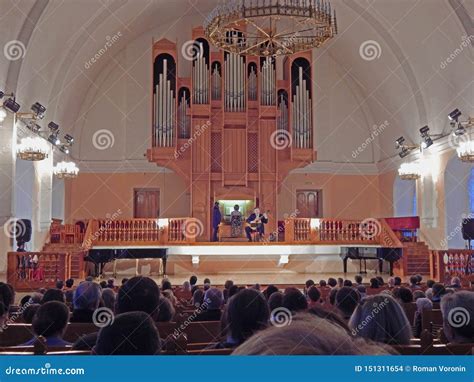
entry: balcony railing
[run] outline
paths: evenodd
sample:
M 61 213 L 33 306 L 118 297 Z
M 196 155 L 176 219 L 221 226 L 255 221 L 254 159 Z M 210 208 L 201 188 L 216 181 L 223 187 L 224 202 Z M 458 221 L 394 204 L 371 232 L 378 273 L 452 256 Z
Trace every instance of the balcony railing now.
M 444 283 L 449 283 L 451 278 L 458 275 L 461 279 L 474 274 L 474 250 L 452 249 L 447 250 L 435 250 L 431 251 L 430 264 L 430 274 L 431 278 Z

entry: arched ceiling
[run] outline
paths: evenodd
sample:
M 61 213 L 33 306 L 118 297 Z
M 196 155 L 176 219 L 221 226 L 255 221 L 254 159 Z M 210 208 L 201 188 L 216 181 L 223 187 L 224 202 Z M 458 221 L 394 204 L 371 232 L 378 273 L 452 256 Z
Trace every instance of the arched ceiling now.
M 355 108 L 365 116 L 365 122 L 353 122 L 351 110 L 336 121 L 327 121 L 332 124 L 329 134 L 321 134 L 317 143 L 318 149 L 325 153 L 325 145 L 331 146 L 355 129 L 361 143 L 369 136 L 373 126 L 389 121 L 389 128 L 372 143 L 371 163 L 394 156 L 393 140 L 403 135 L 414 141 L 418 140 L 418 129 L 425 124 L 429 125 L 433 133 L 445 133 L 447 128 L 446 114 L 456 106 L 466 114 L 474 114 L 474 88 L 472 39 L 468 47 L 462 47 L 463 36 L 472 36 L 474 3 L 470 0 L 332 0 L 333 7 L 337 9 L 339 35 L 328 44 L 313 53 L 316 70 L 329 57 L 335 64 L 339 79 L 323 87 L 325 71 L 315 77 L 315 90 L 319 97 L 316 109 L 343 82 L 359 103 Z M 136 106 L 129 98 L 128 103 L 135 110 L 144 99 L 140 91 L 147 95 L 148 89 L 143 88 L 143 74 L 138 63 L 150 59 L 151 41 L 164 37 L 183 42 L 191 37 L 191 28 L 200 25 L 207 14 L 219 1 L 215 0 L 76 0 L 72 1 L 52 0 L 0 0 L 3 12 L 0 21 L 2 47 L 13 40 L 20 40 L 26 48 L 23 57 L 18 60 L 10 60 L 0 54 L 0 89 L 16 92 L 19 101 L 24 107 L 38 101 L 47 106 L 47 119 L 57 121 L 65 131 L 78 136 L 88 117 L 88 113 L 100 99 L 110 99 L 115 87 L 104 89 L 101 84 L 110 80 L 109 76 L 114 76 L 114 83 L 133 83 L 137 89 Z M 368 41 L 373 41 L 380 49 L 378 58 L 372 60 L 364 59 L 359 48 Z M 115 43 L 91 65 L 90 59 L 113 37 Z M 133 126 L 133 118 L 117 104 L 116 111 L 127 125 Z M 455 58 L 443 67 L 448 57 L 455 53 Z M 316 112 L 316 132 L 318 128 L 318 116 Z M 337 110 L 338 105 L 329 105 Z M 344 161 L 345 155 L 338 159 Z

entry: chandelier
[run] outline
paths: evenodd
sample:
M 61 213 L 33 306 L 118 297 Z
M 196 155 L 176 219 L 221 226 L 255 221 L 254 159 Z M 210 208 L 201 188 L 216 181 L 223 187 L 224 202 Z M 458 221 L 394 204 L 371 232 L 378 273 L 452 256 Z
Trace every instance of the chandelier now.
M 28 137 L 22 139 L 20 143 L 17 147 L 17 157 L 23 160 L 34 161 L 40 161 L 48 157 L 49 147 L 48 143 L 43 139 L 39 137 L 32 138 Z
M 420 178 L 421 176 L 421 168 L 419 164 L 417 163 L 402 163 L 398 171 L 399 177 L 403 180 L 415 180 Z
M 322 0 L 226 0 L 223 4 L 218 6 L 209 14 L 204 23 L 205 34 L 212 44 L 226 51 L 243 55 L 270 56 L 288 55 L 318 47 L 337 34 L 337 23 L 335 10 L 332 14 L 330 2 Z
M 53 172 L 56 177 L 60 179 L 71 179 L 77 177 L 79 170 L 75 163 L 73 162 L 67 162 L 63 161 L 58 163 L 57 164 L 53 169 Z
M 459 143 L 459 147 L 457 149 L 457 154 L 460 160 L 464 162 L 474 162 L 474 141 L 468 140 L 470 141 L 461 142 Z

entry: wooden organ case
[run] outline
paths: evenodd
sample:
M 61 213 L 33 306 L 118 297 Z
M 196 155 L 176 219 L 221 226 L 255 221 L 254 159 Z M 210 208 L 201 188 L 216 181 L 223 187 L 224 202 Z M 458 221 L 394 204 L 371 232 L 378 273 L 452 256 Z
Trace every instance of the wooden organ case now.
M 152 147 L 146 151 L 148 160 L 170 169 L 183 177 L 191 195 L 191 215 L 202 222 L 203 230 L 200 240 L 210 240 L 211 231 L 212 207 L 215 200 L 253 200 L 261 209 L 270 211 L 270 220 L 266 228 L 267 233 L 276 232 L 278 216 L 277 196 L 283 180 L 291 170 L 308 164 L 317 159 L 313 145 L 313 129 L 311 75 L 311 51 L 275 58 L 270 57 L 244 56 L 213 49 L 205 38 L 203 27 L 193 28 L 192 39 L 193 45 L 180 47 L 165 38 L 153 43 Z M 190 77 L 184 78 L 177 77 L 179 61 L 187 59 L 193 62 Z M 276 67 L 283 68 L 283 79 L 278 80 Z

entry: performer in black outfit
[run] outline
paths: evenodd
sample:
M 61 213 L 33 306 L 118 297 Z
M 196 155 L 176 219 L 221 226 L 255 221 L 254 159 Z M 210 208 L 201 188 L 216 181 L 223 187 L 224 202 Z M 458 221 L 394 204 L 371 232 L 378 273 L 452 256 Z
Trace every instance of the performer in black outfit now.
M 268 223 L 268 218 L 267 213 L 260 214 L 260 208 L 256 207 L 251 215 L 246 219 L 247 225 L 245 231 L 249 242 L 253 241 L 252 240 L 251 235 L 252 232 L 257 232 L 259 237 L 263 237 L 264 233 L 264 224 Z

